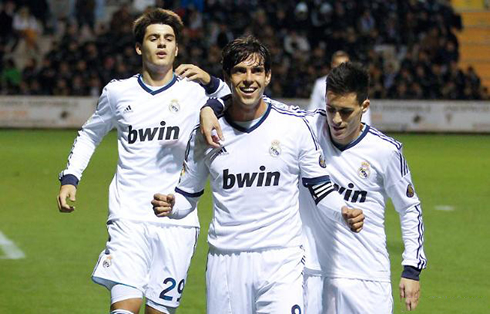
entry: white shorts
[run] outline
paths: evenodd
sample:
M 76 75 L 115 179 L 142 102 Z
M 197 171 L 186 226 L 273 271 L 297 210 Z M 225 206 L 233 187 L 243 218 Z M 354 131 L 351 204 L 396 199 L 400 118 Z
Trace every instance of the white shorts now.
M 199 228 L 155 224 L 118 220 L 107 223 L 109 238 L 106 244 L 106 248 L 100 255 L 92 275 L 93 281 L 110 289 L 115 284 L 122 284 L 134 287 L 142 292 L 146 298 L 158 304 L 170 307 L 178 307 L 185 284 L 188 270 L 192 256 L 194 252 L 199 232 Z
M 213 249 L 209 249 L 206 275 L 207 283 L 207 313 L 231 314 L 253 314 L 257 313 L 266 314 L 304 314 L 303 303 L 303 287 L 304 251 L 301 247 L 281 249 L 273 249 L 255 252 L 220 253 Z
M 345 313 L 354 314 L 384 314 L 393 313 L 393 302 L 391 286 L 390 282 L 369 281 L 354 279 L 325 277 L 318 275 L 305 275 L 305 309 L 307 314 L 341 314 Z

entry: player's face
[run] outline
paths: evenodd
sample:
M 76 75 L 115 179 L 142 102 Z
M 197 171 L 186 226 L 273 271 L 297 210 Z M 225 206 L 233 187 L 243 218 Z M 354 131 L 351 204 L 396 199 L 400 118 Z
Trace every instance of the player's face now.
M 166 71 L 169 69 L 173 68 L 173 63 L 178 53 L 178 48 L 174 31 L 169 25 L 163 24 L 151 24 L 146 29 L 142 44 L 136 44 L 136 52 L 142 56 L 144 69 L 150 72 L 157 72 Z
M 258 107 L 261 103 L 262 97 L 266 87 L 270 82 L 271 76 L 271 72 L 266 72 L 262 58 L 257 55 L 251 55 L 249 58 L 236 65 L 231 69 L 230 76 L 225 77 L 232 93 L 234 107 L 237 106 L 244 110 L 249 110 Z
M 359 104 L 356 93 L 351 93 L 343 95 L 338 95 L 329 91 L 326 96 L 327 100 L 327 105 L 326 107 L 328 124 L 331 135 L 335 142 L 341 145 L 347 145 L 359 136 L 361 129 L 361 120 L 362 114 L 366 111 L 369 106 L 369 100 L 365 100 L 362 104 Z

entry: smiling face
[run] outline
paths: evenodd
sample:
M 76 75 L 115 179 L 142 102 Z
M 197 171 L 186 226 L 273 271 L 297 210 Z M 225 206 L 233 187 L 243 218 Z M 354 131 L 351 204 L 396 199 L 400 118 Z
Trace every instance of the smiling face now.
M 336 94 L 328 90 L 327 95 L 327 108 L 326 106 L 328 124 L 331 136 L 336 143 L 342 145 L 347 145 L 357 138 L 360 134 L 362 128 L 361 121 L 362 114 L 367 111 L 370 103 L 369 100 L 365 100 L 362 104 L 359 104 L 356 93 L 353 92 L 342 95 Z
M 265 107 L 262 99 L 265 89 L 270 82 L 271 78 L 271 71 L 267 72 L 264 65 L 263 58 L 257 54 L 251 54 L 248 58 L 232 67 L 229 75 L 225 74 L 225 79 L 230 88 L 232 94 L 233 102 L 230 112 L 235 119 L 239 121 L 251 120 L 257 118 L 263 113 L 261 105 Z
M 143 70 L 152 73 L 157 73 L 166 72 L 173 69 L 173 63 L 178 53 L 178 48 L 174 31 L 171 26 L 164 24 L 151 24 L 146 29 L 144 37 L 141 44 L 139 43 L 136 44 L 136 52 L 142 56 L 143 64 Z

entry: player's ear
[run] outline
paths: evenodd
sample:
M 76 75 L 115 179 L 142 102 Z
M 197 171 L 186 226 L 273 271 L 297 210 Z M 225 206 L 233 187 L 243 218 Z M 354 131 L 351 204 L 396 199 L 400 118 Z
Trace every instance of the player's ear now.
M 176 47 L 175 56 L 173 57 L 177 57 L 178 55 L 178 50 L 179 52 L 178 45 L 176 45 Z
M 366 113 L 366 112 L 368 109 L 370 105 L 370 101 L 371 100 L 367 99 L 361 104 L 362 109 L 361 109 L 363 114 Z
M 142 54 L 141 45 L 140 43 L 136 43 L 135 46 L 135 50 L 137 54 L 141 56 Z
M 267 73 L 266 71 L 266 77 L 265 84 L 266 86 L 269 85 L 269 84 L 271 80 L 271 71 L 270 69 Z

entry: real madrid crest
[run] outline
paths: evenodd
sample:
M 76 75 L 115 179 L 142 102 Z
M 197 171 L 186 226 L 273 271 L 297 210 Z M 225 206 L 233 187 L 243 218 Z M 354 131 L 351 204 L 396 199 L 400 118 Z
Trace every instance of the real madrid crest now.
M 278 157 L 281 153 L 282 151 L 281 146 L 279 141 L 275 140 L 273 141 L 272 141 L 270 149 L 269 147 L 269 152 L 272 157 Z
M 358 173 L 359 177 L 365 179 L 369 177 L 371 171 L 370 169 L 370 165 L 369 163 L 364 161 L 364 162 L 361 163 L 361 167 L 358 169 Z
M 103 267 L 107 268 L 111 266 L 112 264 L 112 256 L 108 255 L 110 256 L 107 256 L 105 260 L 103 262 Z
M 178 113 L 180 110 L 180 105 L 178 101 L 179 100 L 174 99 L 170 101 L 169 107 L 168 107 L 170 112 L 174 113 Z

